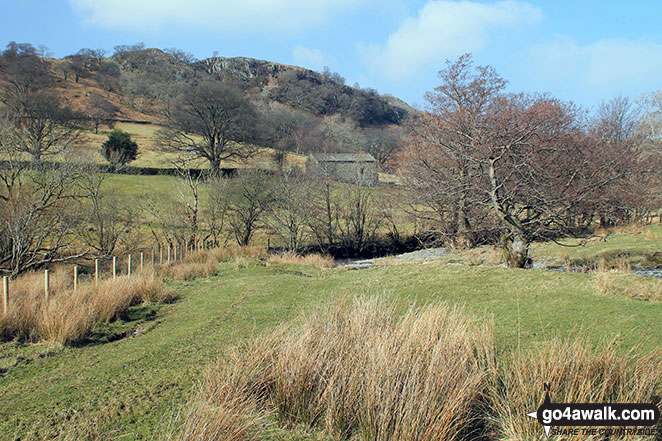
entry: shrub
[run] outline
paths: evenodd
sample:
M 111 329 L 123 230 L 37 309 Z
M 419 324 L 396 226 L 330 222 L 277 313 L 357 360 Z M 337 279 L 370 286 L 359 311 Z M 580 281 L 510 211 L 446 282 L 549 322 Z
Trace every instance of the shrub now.
M 108 136 L 108 138 L 102 145 L 103 154 L 110 164 L 113 169 L 119 166 L 123 166 L 127 163 L 136 159 L 138 155 L 138 146 L 136 142 L 132 140 L 130 134 L 119 129 L 114 129 Z

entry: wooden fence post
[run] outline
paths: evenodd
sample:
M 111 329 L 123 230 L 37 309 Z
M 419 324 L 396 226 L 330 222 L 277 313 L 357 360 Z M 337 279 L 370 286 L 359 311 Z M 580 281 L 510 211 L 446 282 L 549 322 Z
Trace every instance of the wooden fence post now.
M 4 314 L 8 314 L 9 302 L 9 289 L 8 276 L 3 276 L 3 308 Z
M 171 246 L 172 248 L 171 244 L 168 244 L 167 262 L 169 264 L 170 264 L 171 256 Z
M 144 265 L 144 252 L 141 252 L 140 255 L 140 268 L 142 272 Z
M 78 266 L 76 265 L 74 265 L 73 270 L 73 290 L 75 291 L 77 290 L 78 280 Z
M 176 263 L 177 259 L 177 250 L 178 246 L 176 244 L 174 247 L 174 260 Z
M 163 263 L 163 250 L 160 244 L 159 247 L 159 255 L 160 253 L 159 264 L 162 265 Z
M 95 258 L 95 285 L 98 285 L 99 281 L 99 262 L 98 258 Z
M 45 302 L 48 303 L 49 299 L 49 271 L 47 268 L 45 271 L 45 280 L 44 278 L 45 283 L 44 286 Z
M 155 264 L 155 252 L 153 248 L 152 247 L 151 254 L 151 263 L 153 267 Z
M 113 256 L 113 279 L 116 279 L 117 272 L 116 261 L 116 256 Z
M 127 274 L 130 278 L 131 274 L 131 259 L 132 255 L 130 253 L 128 256 L 127 273 Z

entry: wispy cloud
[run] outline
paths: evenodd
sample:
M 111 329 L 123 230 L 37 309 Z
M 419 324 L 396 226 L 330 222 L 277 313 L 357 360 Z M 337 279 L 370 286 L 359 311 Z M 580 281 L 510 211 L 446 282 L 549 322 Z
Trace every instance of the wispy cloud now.
M 333 64 L 331 59 L 324 55 L 322 51 L 318 49 L 310 49 L 298 44 L 292 51 L 292 56 L 293 60 L 296 65 L 308 68 L 313 70 L 320 71 L 326 66 Z
M 333 16 L 366 3 L 372 3 L 372 0 L 253 0 L 125 0 L 68 0 L 72 7 L 86 23 L 113 29 L 147 30 L 151 31 L 173 25 L 188 27 L 202 27 L 220 32 L 250 33 L 293 32 L 315 26 L 330 20 Z
M 431 0 L 427 2 L 419 12 L 417 17 L 411 17 L 405 20 L 396 31 L 389 36 L 385 44 L 374 44 L 361 46 L 360 50 L 369 67 L 384 74 L 391 81 L 401 81 L 410 78 L 426 66 L 433 64 L 437 65 L 446 58 L 451 58 L 465 52 L 471 52 L 481 49 L 488 43 L 492 31 L 502 29 L 514 28 L 539 21 L 542 15 L 540 9 L 524 2 L 514 1 L 505 1 L 489 4 L 467 1 L 456 2 L 450 1 Z
M 542 80 L 553 82 L 570 81 L 578 86 L 601 88 L 616 85 L 626 85 L 630 83 L 643 83 L 654 80 L 658 81 L 662 66 L 662 44 L 652 42 L 623 39 L 602 39 L 592 43 L 583 45 L 566 36 L 557 36 L 552 42 L 534 46 L 524 52 L 520 63 L 533 66 L 534 74 Z

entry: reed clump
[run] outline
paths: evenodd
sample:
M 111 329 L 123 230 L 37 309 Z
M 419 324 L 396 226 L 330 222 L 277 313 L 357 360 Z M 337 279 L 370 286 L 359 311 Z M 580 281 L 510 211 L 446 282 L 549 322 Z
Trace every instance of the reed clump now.
M 271 416 L 283 427 L 302 425 L 323 431 L 335 439 L 347 439 L 355 436 L 361 439 L 415 441 L 460 439 L 476 429 L 476 412 L 494 357 L 491 327 L 466 315 L 461 309 L 440 305 L 411 310 L 399 316 L 395 308 L 377 297 L 343 301 L 304 317 L 292 327 L 279 329 L 250 343 L 209 370 L 195 399 L 194 410 L 187 417 L 181 439 L 190 440 L 235 439 L 238 426 L 247 440 L 259 436 L 264 418 Z M 196 427 L 214 428 L 201 435 L 197 431 L 193 437 L 190 430 Z

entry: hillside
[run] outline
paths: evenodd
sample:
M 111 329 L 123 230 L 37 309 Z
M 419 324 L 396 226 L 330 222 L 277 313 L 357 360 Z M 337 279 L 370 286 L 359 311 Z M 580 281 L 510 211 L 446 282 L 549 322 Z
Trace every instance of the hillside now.
M 5 50 L 0 58 L 0 87 L 3 103 L 8 104 L 16 90 L 55 92 L 66 108 L 79 113 L 78 119 L 88 121 L 92 135 L 89 139 L 97 143 L 99 135 L 116 123 L 152 125 L 155 129 L 137 130 L 134 134 L 144 137 L 145 132 L 154 133 L 157 127 L 166 122 L 165 112 L 186 87 L 209 81 L 231 83 L 240 88 L 259 114 L 256 137 L 250 141 L 259 146 L 299 154 L 321 151 L 352 152 L 364 151 L 372 154 L 384 166 L 399 146 L 400 131 L 399 127 L 414 110 L 398 98 L 379 94 L 374 90 L 347 86 L 340 75 L 326 70 L 321 73 L 299 67 L 242 57 L 213 57 L 198 61 L 184 56 L 180 52 L 138 47 L 123 48 L 108 58 L 97 51 L 83 49 L 76 54 L 61 59 L 41 58 L 27 48 L 24 53 Z M 152 135 L 143 140 L 144 154 L 151 155 L 157 143 Z

